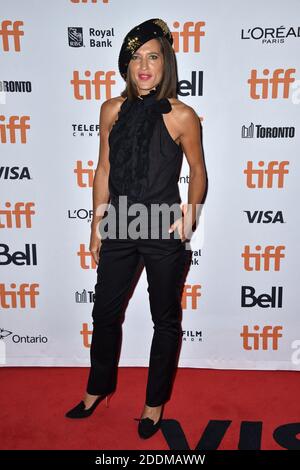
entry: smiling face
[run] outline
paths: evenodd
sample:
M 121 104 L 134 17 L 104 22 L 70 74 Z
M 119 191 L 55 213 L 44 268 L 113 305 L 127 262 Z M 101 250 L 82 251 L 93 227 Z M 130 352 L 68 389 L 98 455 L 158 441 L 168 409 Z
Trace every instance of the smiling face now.
M 164 58 L 160 48 L 160 43 L 155 39 L 151 39 L 142 45 L 132 56 L 128 68 L 130 71 L 131 77 L 138 89 L 139 95 L 146 94 L 160 83 L 163 76 Z

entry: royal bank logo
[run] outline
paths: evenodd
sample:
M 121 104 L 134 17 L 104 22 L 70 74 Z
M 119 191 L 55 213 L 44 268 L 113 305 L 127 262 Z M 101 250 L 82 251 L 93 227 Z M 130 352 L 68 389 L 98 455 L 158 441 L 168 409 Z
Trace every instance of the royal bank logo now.
M 84 47 L 83 40 L 83 28 L 81 27 L 68 27 L 68 42 L 70 47 Z
M 295 127 L 291 126 L 276 126 L 272 127 L 259 124 L 254 125 L 252 121 L 249 126 L 243 125 L 241 131 L 241 137 L 246 139 L 248 138 L 253 139 L 251 138 L 266 139 L 286 139 L 295 137 Z

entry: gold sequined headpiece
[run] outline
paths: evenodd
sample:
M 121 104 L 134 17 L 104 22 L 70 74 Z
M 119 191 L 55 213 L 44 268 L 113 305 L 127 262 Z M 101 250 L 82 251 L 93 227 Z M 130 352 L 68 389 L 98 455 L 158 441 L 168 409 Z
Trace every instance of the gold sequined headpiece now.
M 119 55 L 118 64 L 120 73 L 124 80 L 126 81 L 128 65 L 130 61 L 132 56 L 141 45 L 150 40 L 159 37 L 164 37 L 168 40 L 171 45 L 173 44 L 173 38 L 171 33 L 167 25 L 163 20 L 158 18 L 154 18 L 146 21 L 136 26 L 131 30 L 127 34 L 124 39 L 121 48 Z

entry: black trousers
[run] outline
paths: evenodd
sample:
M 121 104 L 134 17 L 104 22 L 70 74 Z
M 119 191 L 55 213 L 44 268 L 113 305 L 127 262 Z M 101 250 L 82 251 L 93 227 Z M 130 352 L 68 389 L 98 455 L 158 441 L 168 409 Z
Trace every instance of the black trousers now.
M 179 239 L 172 238 L 168 240 L 150 239 L 102 239 L 99 262 L 97 269 L 97 282 L 95 286 L 95 299 L 92 313 L 93 323 L 93 330 L 90 353 L 91 365 L 86 392 L 93 395 L 107 394 L 115 391 L 117 382 L 117 372 L 121 346 L 123 316 L 141 270 L 145 267 L 147 276 L 149 301 L 154 331 L 151 346 L 145 402 L 148 406 L 158 406 L 169 400 L 177 366 L 182 338 L 182 330 L 181 326 L 182 316 L 181 299 L 184 283 L 191 261 L 192 251 Z

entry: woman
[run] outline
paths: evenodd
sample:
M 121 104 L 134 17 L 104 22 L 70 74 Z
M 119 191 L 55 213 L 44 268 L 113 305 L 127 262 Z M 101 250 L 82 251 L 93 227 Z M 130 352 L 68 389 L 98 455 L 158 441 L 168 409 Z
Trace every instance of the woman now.
M 175 55 L 172 47 L 173 39 L 167 24 L 162 19 L 150 19 L 133 28 L 124 39 L 119 56 L 119 70 L 127 85 L 121 96 L 107 100 L 102 104 L 100 114 L 100 153 L 93 186 L 93 204 L 94 214 L 91 226 L 90 250 L 98 266 L 93 313 L 93 332 L 91 346 L 91 365 L 85 398 L 65 415 L 70 418 L 83 418 L 91 415 L 100 402 L 105 398 L 108 405 L 108 397 L 116 390 L 117 368 L 121 338 L 121 318 L 133 281 L 142 261 L 146 268 L 150 306 L 154 329 L 151 350 L 145 403 L 138 427 L 139 437 L 148 438 L 160 428 L 164 404 L 170 397 L 172 383 L 177 364 L 181 335 L 181 298 L 183 281 L 191 260 L 191 250 L 185 248 L 185 242 L 191 233 L 205 189 L 206 179 L 202 154 L 199 119 L 194 110 L 176 98 L 177 77 Z M 119 221 L 134 203 L 141 203 L 148 212 L 142 223 L 142 237 L 137 238 L 133 231 L 128 235 L 129 223 L 134 219 L 131 212 L 125 224 Z M 189 163 L 190 171 L 187 205 L 180 206 L 181 201 L 178 184 L 183 154 L 183 150 Z M 99 224 L 106 220 L 103 216 L 110 200 L 107 218 L 112 215 L 116 216 L 116 231 L 99 232 Z M 166 207 L 176 209 L 168 213 L 167 231 L 165 222 L 151 212 L 154 204 L 162 204 Z M 121 197 L 126 198 L 125 206 L 121 205 Z

